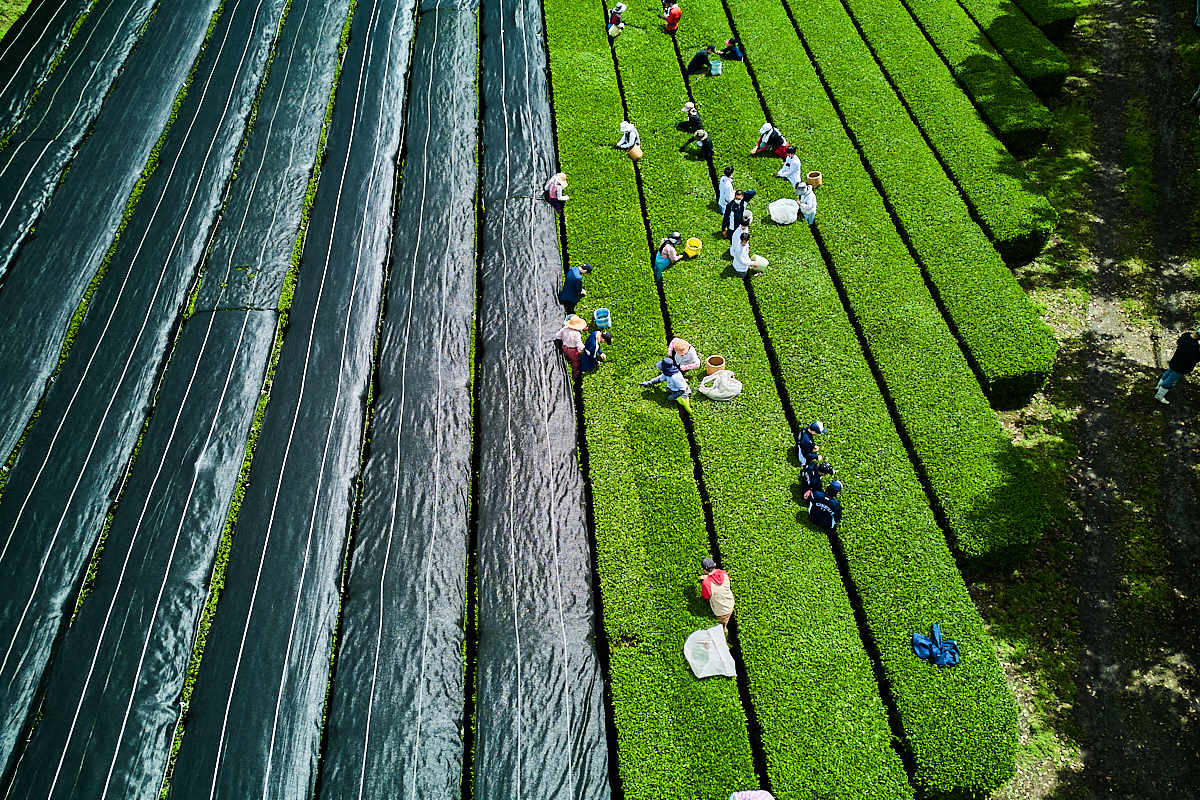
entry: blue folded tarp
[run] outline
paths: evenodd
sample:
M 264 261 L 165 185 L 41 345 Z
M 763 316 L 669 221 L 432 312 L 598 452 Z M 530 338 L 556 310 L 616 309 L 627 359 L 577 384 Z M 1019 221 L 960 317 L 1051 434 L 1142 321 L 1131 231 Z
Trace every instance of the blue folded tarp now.
M 960 660 L 960 653 L 956 642 L 952 640 L 943 640 L 939 624 L 935 623 L 931 626 L 932 638 L 916 633 L 912 634 L 912 648 L 915 655 L 940 667 L 956 666 Z

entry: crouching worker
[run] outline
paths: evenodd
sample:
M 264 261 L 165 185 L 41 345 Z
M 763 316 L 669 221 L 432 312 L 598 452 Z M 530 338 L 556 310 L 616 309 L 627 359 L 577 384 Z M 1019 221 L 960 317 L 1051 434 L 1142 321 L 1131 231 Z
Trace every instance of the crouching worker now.
M 819 450 L 814 439 L 814 435 L 821 435 L 825 433 L 827 428 L 818 419 L 802 430 L 797 439 L 797 458 L 802 467 L 806 465 Z
M 644 387 L 648 387 L 665 382 L 668 390 L 668 399 L 677 401 L 683 407 L 690 412 L 690 403 L 691 389 L 686 379 L 675 362 L 672 358 L 663 358 L 657 364 L 660 374 L 651 379 L 640 384 Z
M 687 372 L 699 368 L 701 364 L 700 356 L 693 345 L 680 338 L 676 337 L 670 341 L 666 355 L 673 360 L 682 372 Z
M 587 329 L 586 320 L 572 313 L 566 320 L 562 328 L 555 334 L 555 338 L 559 343 L 564 356 L 570 364 L 574 381 L 579 382 L 581 375 L 581 361 L 584 347 L 581 332 Z
M 814 455 L 803 468 L 800 481 L 803 496 L 807 496 L 810 492 L 814 493 L 823 491 L 823 480 L 825 476 L 832 477 L 835 472 L 833 467 L 827 462 L 821 461 L 819 456 Z
M 677 126 L 678 129 L 690 132 L 694 132 L 704 127 L 698 110 L 694 102 L 689 101 L 681 108 L 681 112 L 686 115 L 686 119 Z
M 682 234 L 676 231 L 671 233 L 661 241 L 653 262 L 654 273 L 656 281 L 661 281 L 663 272 L 672 265 L 682 258 L 677 249 L 682 242 Z
M 627 151 L 634 147 L 640 145 L 640 135 L 635 125 L 627 120 L 624 120 L 619 125 L 621 136 L 616 145 L 617 148 L 622 150 Z
M 690 146 L 694 143 L 696 144 L 696 152 L 701 159 L 711 159 L 713 155 L 713 146 L 708 133 L 703 129 L 697 129 L 691 138 L 684 142 L 684 144 L 678 148 L 680 152 L 686 152 Z
M 606 357 L 601 348 L 601 342 L 606 345 L 611 344 L 612 340 L 612 331 L 605 330 L 603 331 L 593 331 L 588 337 L 584 345 L 581 355 L 581 371 L 585 374 L 589 373 L 596 369 L 600 362 L 606 361 Z
M 709 601 L 711 611 L 727 633 L 729 624 L 735 605 L 735 599 L 730 586 L 730 578 L 724 570 L 718 569 L 715 561 L 710 558 L 705 558 L 701 561 L 704 574 L 699 577 L 701 585 L 701 597 Z
M 774 155 L 781 158 L 786 156 L 787 143 L 781 132 L 767 121 L 760 127 L 760 136 L 755 148 L 751 151 L 751 155 Z
M 844 485 L 838 480 L 833 480 L 826 491 L 811 491 L 806 493 L 805 498 L 808 502 L 807 512 L 812 523 L 828 533 L 832 533 L 841 520 L 842 514 L 842 506 L 838 497 Z

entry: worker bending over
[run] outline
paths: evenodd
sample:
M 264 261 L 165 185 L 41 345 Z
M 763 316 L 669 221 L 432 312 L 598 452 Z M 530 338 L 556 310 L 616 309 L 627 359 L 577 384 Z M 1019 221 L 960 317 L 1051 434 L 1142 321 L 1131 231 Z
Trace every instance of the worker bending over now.
M 686 379 L 673 359 L 668 357 L 660 360 L 657 364 L 660 374 L 651 379 L 640 384 L 644 387 L 649 387 L 659 383 L 665 383 L 668 390 L 668 400 L 674 400 L 690 412 L 690 402 L 691 388 Z
M 811 491 L 806 493 L 805 498 L 808 502 L 807 511 L 811 522 L 828 533 L 832 533 L 840 522 L 842 515 L 842 506 L 837 497 L 844 487 L 840 480 L 833 480 L 826 491 Z

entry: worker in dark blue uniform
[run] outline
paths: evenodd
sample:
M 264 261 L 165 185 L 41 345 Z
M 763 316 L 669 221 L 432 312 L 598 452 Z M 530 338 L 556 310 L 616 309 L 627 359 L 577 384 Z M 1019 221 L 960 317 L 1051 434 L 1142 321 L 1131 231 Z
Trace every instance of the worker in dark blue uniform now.
M 827 491 L 817 491 L 808 493 L 806 497 L 808 501 L 808 512 L 810 521 L 818 527 L 827 532 L 833 532 L 842 517 L 842 505 L 837 498 L 843 487 L 841 481 L 835 479 L 829 486 Z
M 813 422 L 801 432 L 797 439 L 797 457 L 802 467 L 808 462 L 810 456 L 820 451 L 814 440 L 814 434 L 818 435 L 826 433 L 826 429 L 822 422 L 818 420 Z
M 564 284 L 558 296 L 560 301 L 564 306 L 568 314 L 574 313 L 575 306 L 587 293 L 582 284 L 583 275 L 588 274 L 594 269 L 593 264 L 585 263 L 578 266 L 572 266 L 567 272 L 564 280 Z
M 823 475 L 832 477 L 835 473 L 833 466 L 827 462 L 821 461 L 819 455 L 813 454 L 803 468 L 800 481 L 803 494 L 810 492 L 819 492 L 823 490 Z
M 597 331 L 592 332 L 586 340 L 581 357 L 581 371 L 585 374 L 595 370 L 599 363 L 605 361 L 606 357 L 601 348 L 601 343 L 606 345 L 612 343 L 612 334 L 609 330 Z

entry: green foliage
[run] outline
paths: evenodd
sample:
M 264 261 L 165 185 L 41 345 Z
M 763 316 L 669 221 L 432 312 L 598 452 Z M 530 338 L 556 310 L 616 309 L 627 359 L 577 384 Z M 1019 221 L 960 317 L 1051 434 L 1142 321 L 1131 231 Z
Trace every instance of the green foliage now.
M 1066 35 L 1074 25 L 1076 19 L 1088 4 L 1085 0 L 1017 0 L 1017 4 L 1030 18 L 1038 26 L 1053 38 L 1058 38 Z
M 838 0 L 810 0 L 790 5 L 797 24 L 885 196 L 930 279 L 954 329 L 975 364 L 993 404 L 1004 407 L 1022 405 L 1045 381 L 1057 355 L 1057 342 L 1039 312 L 973 220 L 962 199 L 883 77 Z M 805 88 L 776 98 L 773 110 L 785 120 L 807 115 L 803 128 L 811 139 L 800 142 L 801 156 L 822 157 L 827 143 L 840 138 L 842 129 L 800 42 L 781 36 L 774 47 L 752 52 L 753 62 L 771 85 L 786 84 Z M 771 30 L 791 30 L 786 11 L 776 3 L 748 0 L 735 11 L 736 22 L 748 40 L 757 41 Z M 842 181 L 840 166 L 830 181 Z
M 961 0 L 962 6 L 1019 77 L 1038 94 L 1049 95 L 1058 92 L 1070 70 L 1068 60 L 1061 50 L 1048 40 L 1045 34 L 1031 22 L 1011 0 Z
M 1009 147 L 1019 152 L 1031 152 L 1046 139 L 1051 121 L 1051 115 L 991 44 L 981 35 L 981 31 L 956 0 L 899 0 L 911 13 L 924 33 L 933 43 L 965 91 L 974 101 L 983 115 Z
M 703 355 L 722 354 L 743 383 L 743 393 L 729 403 L 711 403 L 698 394 L 693 400 L 695 435 L 723 561 L 731 575 L 737 599 L 738 632 L 750 693 L 761 728 L 770 785 L 780 797 L 837 796 L 892 798 L 912 796 L 902 764 L 893 749 L 886 714 L 829 539 L 805 525 L 793 491 L 792 436 L 743 282 L 725 265 L 726 242 L 712 234 L 718 222 L 712 203 L 715 193 L 706 164 L 679 153 L 677 147 L 688 136 L 675 130 L 686 95 L 670 40 L 656 28 L 628 26 L 615 43 L 631 120 L 639 126 L 647 152 L 639 164 L 654 243 L 673 229 L 703 239 L 705 250 L 700 258 L 678 263 L 664 274 L 664 291 L 674 333 L 691 341 Z M 731 109 L 755 96 L 728 85 L 721 101 Z M 685 10 L 685 22 L 704 11 L 693 3 Z M 708 125 L 715 138 L 730 129 L 724 124 Z M 647 354 L 643 376 L 653 375 L 653 354 Z
M 979 222 L 1007 261 L 1027 260 L 1039 252 L 1056 223 L 1056 214 L 1046 199 L 1034 187 L 1024 168 L 996 140 L 899 0 L 843 0 L 866 39 L 943 163 L 975 212 Z
M 877 648 L 916 768 L 914 778 L 919 790 L 937 795 L 989 791 L 1012 775 L 1016 737 L 1016 709 L 991 643 L 922 492 L 921 487 L 812 239 L 800 229 L 755 223 L 753 245 L 772 260 L 766 274 L 752 281 L 789 396 L 804 420 L 819 416 L 834 426 L 825 449 L 851 487 L 846 493 L 851 510 L 838 538 L 871 636 Z M 653 61 L 654 43 L 639 40 L 640 31 L 629 27 L 616 43 L 630 109 L 648 151 L 640 164 L 653 223 L 656 203 L 669 225 L 693 233 L 680 217 L 703 229 L 705 221 L 685 212 L 706 205 L 713 192 L 705 176 L 671 153 L 672 87 L 665 60 Z M 755 185 L 763 195 L 784 183 L 773 176 L 775 159 L 745 159 L 759 122 L 755 94 L 741 65 L 727 63 L 722 78 L 693 78 L 692 86 L 708 128 L 725 134 L 717 142 L 718 165 L 750 163 Z M 667 292 L 677 327 L 691 295 L 706 298 L 700 314 L 712 315 L 727 330 L 746 315 L 713 301 L 724 294 L 710 284 L 736 287 L 736 281 L 703 279 L 715 269 L 711 262 L 699 269 L 677 266 L 666 273 Z M 970 655 L 956 670 L 940 671 L 912 657 L 908 634 L 926 630 L 932 621 L 939 621 Z M 718 3 L 689 4 L 687 20 L 705 41 L 725 37 Z M 744 19 L 770 26 L 765 4 L 747 0 L 734 11 L 745 41 L 756 41 L 757 28 L 742 26 Z M 759 356 L 748 363 L 722 349 L 748 387 L 771 383 Z M 807 93 L 814 80 L 799 81 L 794 74 L 772 72 L 773 79 L 798 101 L 814 105 L 821 101 Z M 743 460 L 755 435 L 748 431 L 700 433 L 702 459 L 709 442 L 736 438 Z M 717 490 L 720 474 L 704 464 L 718 519 L 724 509 Z M 734 412 L 697 401 L 695 408 L 703 432 L 711 427 L 701 414 L 720 408 L 722 423 Z M 772 51 L 781 58 L 799 59 L 778 41 Z M 777 560 L 782 584 L 795 575 Z M 774 596 L 787 598 L 790 588 L 772 585 Z M 744 624 L 742 636 L 749 664 L 752 654 Z M 819 137 L 815 122 L 806 118 L 803 128 Z M 754 338 L 754 331 L 734 330 L 735 338 Z M 762 719 L 772 703 L 755 703 Z M 770 416 L 756 409 L 761 428 Z M 771 732 L 764 721 L 766 746 L 771 747 Z M 672 201 L 697 196 L 703 203 Z M 706 247 L 723 247 L 719 240 L 707 240 Z M 807 529 L 799 535 L 812 540 L 817 534 Z M 743 173 L 735 173 L 739 185 L 748 184 Z M 849 171 L 838 163 L 838 181 Z M 763 526 L 751 527 L 762 540 Z M 831 111 L 823 117 L 837 122 Z
M 571 260 L 594 262 L 598 268 L 585 279 L 589 294 L 577 310 L 586 317 L 598 305 L 609 308 L 616 323 L 613 344 L 606 349 L 608 360 L 582 382 L 600 578 L 621 779 L 625 797 L 634 800 L 722 797 L 756 784 L 745 717 L 734 682 L 726 680 L 695 681 L 682 657 L 682 643 L 691 632 L 714 624 L 706 604 L 694 597 L 699 561 L 710 552 L 685 429 L 676 410 L 645 399 L 638 384 L 654 355 L 664 351 L 666 341 L 659 305 L 649 269 L 649 257 L 631 161 L 608 145 L 616 140 L 621 106 L 600 13 L 566 0 L 547 0 L 546 9 L 561 167 L 571 179 L 566 220 Z

